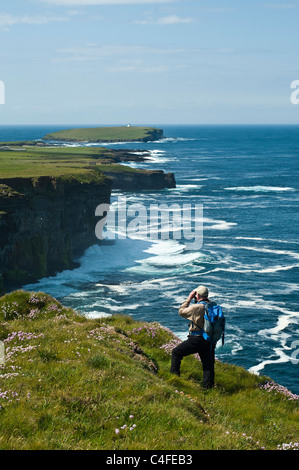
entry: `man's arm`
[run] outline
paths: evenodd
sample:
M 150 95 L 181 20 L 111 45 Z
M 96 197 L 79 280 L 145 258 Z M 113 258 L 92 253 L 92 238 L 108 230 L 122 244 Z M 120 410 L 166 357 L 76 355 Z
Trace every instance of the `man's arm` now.
M 191 291 L 187 299 L 182 303 L 179 309 L 179 315 L 187 319 L 191 319 L 192 314 L 194 311 L 194 305 L 190 306 L 190 303 L 192 299 L 193 299 L 195 295 L 195 291 Z

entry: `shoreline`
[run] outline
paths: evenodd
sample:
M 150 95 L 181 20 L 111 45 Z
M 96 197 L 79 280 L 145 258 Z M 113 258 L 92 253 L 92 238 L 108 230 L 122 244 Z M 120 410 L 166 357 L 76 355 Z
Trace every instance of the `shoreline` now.
M 126 162 L 144 162 L 151 153 L 139 150 L 109 149 L 100 147 L 74 147 L 52 146 L 39 142 L 26 141 L 22 142 L 9 142 L 0 144 L 0 168 L 1 172 L 0 185 L 0 292 L 4 292 L 8 288 L 16 288 L 57 272 L 74 267 L 74 258 L 90 246 L 98 241 L 95 235 L 96 218 L 95 210 L 98 205 L 110 203 L 112 189 L 119 189 L 126 191 L 160 190 L 176 186 L 174 174 L 158 170 L 139 169 L 126 166 Z

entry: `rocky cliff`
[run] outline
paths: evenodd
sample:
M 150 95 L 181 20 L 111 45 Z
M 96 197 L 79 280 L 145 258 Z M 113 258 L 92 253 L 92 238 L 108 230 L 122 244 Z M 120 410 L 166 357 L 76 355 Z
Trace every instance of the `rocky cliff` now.
M 112 180 L 112 188 L 126 191 L 145 190 L 160 190 L 166 188 L 175 188 L 176 184 L 174 174 L 172 173 L 165 173 L 161 170 L 141 170 L 133 172 L 125 172 L 105 171 L 105 169 L 101 171 L 103 171 L 105 175 L 110 177 Z
M 35 178 L 12 178 L 0 179 L 0 292 L 34 281 L 42 277 L 51 275 L 58 271 L 74 267 L 74 258 L 91 245 L 98 242 L 95 233 L 95 226 L 99 219 L 95 217 L 95 210 L 98 205 L 104 203 L 109 203 L 112 188 L 126 190 L 158 190 L 169 187 L 176 187 L 173 173 L 166 174 L 162 171 L 146 170 L 131 171 L 120 165 L 106 165 L 108 172 L 92 171 L 78 175 L 57 177 L 49 176 L 42 176 Z M 111 169 L 118 167 L 118 172 Z
M 81 252 L 97 240 L 95 236 L 95 209 L 99 203 L 110 203 L 111 185 L 111 179 L 95 173 L 88 182 L 74 176 L 67 179 L 49 177 L 0 179 L 0 291 L 10 286 L 20 285 L 74 266 L 73 259 L 76 254 Z

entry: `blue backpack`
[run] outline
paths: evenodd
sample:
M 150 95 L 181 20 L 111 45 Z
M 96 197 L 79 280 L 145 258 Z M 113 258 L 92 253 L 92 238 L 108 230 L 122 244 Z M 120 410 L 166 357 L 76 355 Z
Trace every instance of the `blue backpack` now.
M 209 303 L 202 301 L 205 305 L 204 326 L 202 331 L 202 335 L 204 339 L 212 343 L 212 344 L 216 344 L 218 340 L 222 337 L 222 347 L 224 343 L 225 320 L 225 317 L 222 310 L 221 306 L 216 304 L 214 301 Z

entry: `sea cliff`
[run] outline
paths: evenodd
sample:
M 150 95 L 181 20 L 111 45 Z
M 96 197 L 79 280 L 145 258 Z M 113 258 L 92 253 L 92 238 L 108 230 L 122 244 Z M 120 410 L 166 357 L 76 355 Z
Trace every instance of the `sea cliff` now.
M 112 179 L 112 188 L 126 191 L 147 190 L 159 190 L 167 188 L 175 188 L 176 186 L 175 178 L 173 173 L 165 173 L 161 170 L 139 170 L 138 172 L 124 171 L 117 171 L 113 168 L 105 170 L 103 167 L 103 173 Z
M 74 256 L 82 251 L 97 241 L 94 230 L 95 224 L 95 207 L 101 203 L 109 203 L 112 183 L 110 179 L 102 175 L 95 175 L 88 181 L 83 181 L 76 177 L 71 177 L 67 179 L 50 177 L 28 178 L 12 178 L 5 180 L 0 180 L 0 272 L 2 276 L 2 290 L 11 285 L 20 285 L 54 273 L 58 271 L 73 267 Z
M 1 148 L 0 175 L 0 293 L 22 285 L 73 267 L 75 258 L 91 245 L 98 242 L 95 233 L 95 226 L 99 219 L 95 217 L 95 210 L 98 205 L 110 202 L 111 190 L 120 189 L 125 191 L 156 190 L 175 187 L 174 174 L 161 171 L 136 169 L 119 163 L 131 161 L 143 161 L 145 157 L 133 151 L 114 151 L 110 149 L 70 148 L 37 147 L 26 143 L 11 143 Z

